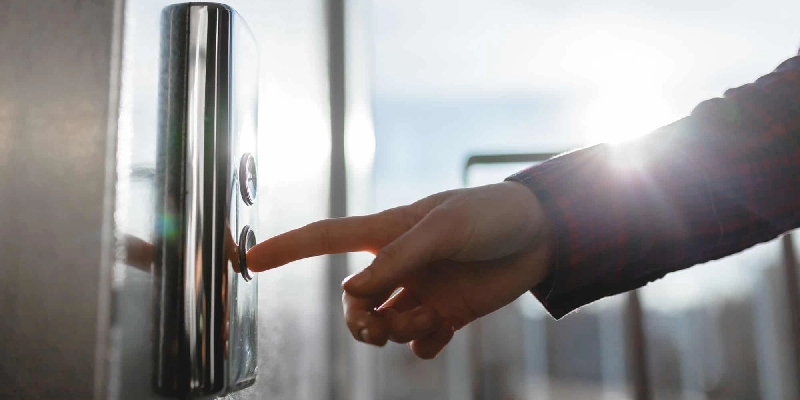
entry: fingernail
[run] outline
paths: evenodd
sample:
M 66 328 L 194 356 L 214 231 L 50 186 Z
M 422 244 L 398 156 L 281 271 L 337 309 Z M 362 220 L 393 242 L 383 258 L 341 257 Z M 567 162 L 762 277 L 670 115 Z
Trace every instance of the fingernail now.
M 363 342 L 370 343 L 369 333 L 368 328 L 363 328 L 360 332 L 360 336 Z
M 361 286 L 367 283 L 371 276 L 371 271 L 368 269 L 364 269 L 364 270 L 349 277 L 344 280 L 343 285 L 357 286 Z
M 413 325 L 419 329 L 424 329 L 429 327 L 432 323 L 433 317 L 430 312 L 423 310 L 419 314 L 414 316 L 412 320 Z

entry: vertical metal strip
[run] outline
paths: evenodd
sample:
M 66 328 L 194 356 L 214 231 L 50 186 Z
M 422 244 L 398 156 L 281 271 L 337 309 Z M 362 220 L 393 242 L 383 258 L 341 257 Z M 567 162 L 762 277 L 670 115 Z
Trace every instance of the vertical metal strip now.
M 331 143 L 329 217 L 344 217 L 347 213 L 347 188 L 345 154 L 345 107 L 346 97 L 345 58 L 345 0 L 327 0 L 328 71 L 329 80 Z M 326 298 L 328 307 L 328 387 L 329 399 L 350 399 L 349 381 L 347 371 L 351 371 L 350 347 L 349 334 L 344 324 L 339 304 L 341 300 L 341 282 L 348 274 L 347 258 L 345 254 L 328 256 Z
M 652 398 L 652 393 L 649 379 L 646 346 L 647 346 L 646 337 L 644 329 L 644 318 L 640 300 L 636 289 L 627 294 L 627 338 L 630 370 L 629 371 L 633 386 L 633 398 L 636 400 L 648 400 Z
M 794 359 L 793 360 L 795 371 L 795 382 L 800 382 L 800 291 L 798 287 L 797 257 L 795 251 L 791 233 L 788 233 L 781 238 L 782 243 L 784 272 L 785 276 L 788 314 L 791 342 Z M 799 394 L 796 388 L 793 397 Z
M 232 231 L 238 232 L 242 223 L 252 223 L 232 208 L 236 198 L 239 151 L 234 145 L 239 131 L 231 129 L 232 58 L 231 47 L 233 10 L 221 5 L 192 3 L 171 6 L 164 10 L 164 45 L 161 95 L 162 105 L 156 174 L 160 193 L 156 212 L 164 221 L 159 228 L 154 280 L 157 292 L 156 305 L 158 333 L 156 385 L 159 392 L 180 397 L 218 395 L 227 390 L 237 390 L 253 383 L 252 375 L 235 375 L 229 382 L 230 360 L 251 359 L 240 357 L 241 341 L 229 346 L 231 335 L 242 338 L 233 307 L 238 303 L 236 286 L 229 278 L 238 279 L 236 267 L 228 264 L 237 250 Z M 242 43 L 254 44 L 246 25 L 239 19 Z M 255 117 L 255 109 L 242 105 L 242 118 Z M 255 346 L 247 348 L 247 357 L 255 357 Z M 170 227 L 168 221 L 174 219 L 177 230 Z
M 204 210 L 203 198 L 205 177 L 203 176 L 204 162 L 206 61 L 208 29 L 208 9 L 204 7 L 190 7 L 190 20 L 197 25 L 190 25 L 189 51 L 188 120 L 186 143 L 186 155 L 185 188 L 186 192 L 185 205 L 184 245 L 186 257 L 184 263 L 184 322 L 188 336 L 187 340 L 191 370 L 191 386 L 199 385 L 201 369 L 195 368 L 201 365 L 198 359 L 203 353 L 198 347 L 203 345 L 194 334 L 198 332 L 203 310 L 197 303 L 203 300 L 199 296 L 204 292 L 202 286 L 203 264 Z
M 123 165 L 118 162 L 118 131 L 122 130 L 120 118 L 122 106 L 121 95 L 123 88 L 123 77 L 125 73 L 122 57 L 125 0 L 115 0 L 112 18 L 111 50 L 109 64 L 109 83 L 107 111 L 107 127 L 105 193 L 103 204 L 103 213 L 102 234 L 103 241 L 100 270 L 100 284 L 98 290 L 97 335 L 95 355 L 94 399 L 109 398 L 115 395 L 114 384 L 117 380 L 113 373 L 112 365 L 117 347 L 114 342 L 112 320 L 115 291 L 113 287 L 115 254 L 118 250 L 115 245 L 116 233 L 118 229 L 114 214 L 119 204 L 116 193 L 119 173 L 116 169 Z

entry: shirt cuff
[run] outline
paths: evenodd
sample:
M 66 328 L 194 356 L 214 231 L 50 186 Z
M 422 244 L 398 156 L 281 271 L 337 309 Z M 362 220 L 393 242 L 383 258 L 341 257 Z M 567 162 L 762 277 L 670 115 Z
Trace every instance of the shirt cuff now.
M 507 179 L 527 186 L 536 196 L 553 227 L 555 247 L 549 275 L 531 291 L 556 319 L 592 301 L 639 287 L 668 273 L 734 253 L 800 226 L 797 200 L 800 196 L 800 106 L 797 99 L 800 92 L 800 57 L 794 57 L 781 64 L 774 72 L 760 78 L 754 83 L 727 91 L 724 99 L 712 99 L 697 106 L 690 116 L 634 141 L 613 146 L 603 144 L 567 153 L 522 171 Z
M 646 149 L 625 149 L 602 144 L 564 154 L 515 174 L 507 179 L 525 185 L 534 193 L 553 228 L 555 246 L 549 275 L 531 291 L 554 318 L 558 319 L 582 306 L 602 298 L 634 289 L 663 276 L 676 266 L 674 262 L 648 264 L 647 259 L 659 245 L 659 240 L 653 234 L 658 230 L 664 231 L 663 224 L 669 224 L 669 206 L 660 212 L 653 210 L 652 200 L 659 197 L 660 193 L 642 194 L 652 189 L 650 179 L 655 177 L 632 156 Z M 677 192 L 687 192 L 676 187 Z M 696 210 L 701 213 L 709 210 Z

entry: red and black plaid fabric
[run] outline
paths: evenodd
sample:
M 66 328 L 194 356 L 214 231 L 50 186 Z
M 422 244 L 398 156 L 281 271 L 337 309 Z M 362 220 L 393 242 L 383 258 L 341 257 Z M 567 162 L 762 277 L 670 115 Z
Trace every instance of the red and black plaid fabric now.
M 732 254 L 800 226 L 800 56 L 782 63 L 776 71 L 745 86 L 727 91 L 723 97 L 703 102 L 687 117 L 635 141 L 615 146 L 599 145 L 566 153 L 507 178 L 526 185 L 537 195 L 556 232 L 556 249 L 551 274 L 531 291 L 555 318 L 560 318 L 577 308 L 601 298 L 637 288 L 668 273 Z

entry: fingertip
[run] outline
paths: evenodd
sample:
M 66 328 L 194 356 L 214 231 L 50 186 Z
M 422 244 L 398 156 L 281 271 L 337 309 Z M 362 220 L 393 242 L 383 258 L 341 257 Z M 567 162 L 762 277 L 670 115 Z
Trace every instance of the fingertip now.
M 362 342 L 373 345 L 379 347 L 385 346 L 388 341 L 389 332 L 380 324 L 376 323 L 369 323 L 366 327 L 361 329 L 360 334 L 360 338 Z
M 385 326 L 387 323 L 383 317 L 377 313 L 363 309 L 355 308 L 355 304 L 348 304 L 348 300 L 347 295 L 343 296 L 345 322 L 352 335 L 355 340 L 380 347 L 386 344 L 389 334 L 388 327 Z M 351 298 L 350 301 L 359 302 L 360 300 Z
M 455 333 L 451 326 L 440 329 L 428 336 L 420 339 L 415 340 L 409 343 L 409 347 L 414 354 L 421 359 L 427 360 L 434 359 L 444 348 L 450 341 Z
M 428 345 L 422 345 L 418 343 L 420 342 L 416 340 L 409 342 L 409 347 L 414 355 L 421 359 L 426 360 L 431 360 L 435 358 L 443 349 L 445 345 L 438 345 L 434 346 Z
M 279 266 L 269 262 L 270 258 L 264 255 L 264 252 L 259 249 L 257 245 L 248 251 L 245 256 L 248 269 L 254 272 L 263 272 L 275 268 Z
M 359 336 L 360 340 L 369 344 L 371 337 L 370 338 L 369 328 L 364 327 L 366 328 L 362 328 L 359 332 Z

